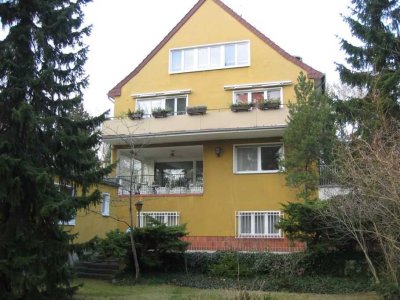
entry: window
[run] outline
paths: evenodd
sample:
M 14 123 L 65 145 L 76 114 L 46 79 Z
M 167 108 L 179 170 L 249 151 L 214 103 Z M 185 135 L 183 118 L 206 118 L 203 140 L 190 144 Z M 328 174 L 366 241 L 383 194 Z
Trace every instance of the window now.
M 109 216 L 110 198 L 110 194 L 108 193 L 103 193 L 102 202 L 101 212 L 103 216 Z
M 138 99 L 136 107 L 144 111 L 144 117 L 151 117 L 152 111 L 158 108 L 168 109 L 172 115 L 177 115 L 186 114 L 187 100 L 187 96 L 180 96 L 178 97 L 171 97 L 159 99 Z
M 280 220 L 283 214 L 279 211 L 244 211 L 236 213 L 236 237 L 269 237 L 271 238 L 282 237 L 282 233 L 281 230 L 276 228 L 276 225 Z
M 249 41 L 243 41 L 241 42 L 235 42 L 205 46 L 195 47 L 180 49 L 174 49 L 170 51 L 170 72 L 173 73 L 197 71 L 236 67 L 249 66 L 250 64 L 250 45 Z
M 279 166 L 279 162 L 282 158 L 283 154 L 283 144 L 267 144 L 265 145 L 245 145 L 235 146 L 234 151 L 234 159 L 235 173 L 269 173 L 276 172 L 280 171 Z
M 167 225 L 168 226 L 175 226 L 179 225 L 179 212 L 140 212 L 140 218 L 138 213 L 138 220 L 137 220 L 140 227 L 144 227 L 148 226 L 150 218 L 152 218 L 158 221 Z
M 240 91 L 234 92 L 233 97 L 233 102 L 236 103 L 253 103 L 251 102 L 258 103 L 262 102 L 265 100 L 278 100 L 282 103 L 283 102 L 282 97 L 282 88 L 272 88 L 268 89 L 259 90 L 247 91 Z

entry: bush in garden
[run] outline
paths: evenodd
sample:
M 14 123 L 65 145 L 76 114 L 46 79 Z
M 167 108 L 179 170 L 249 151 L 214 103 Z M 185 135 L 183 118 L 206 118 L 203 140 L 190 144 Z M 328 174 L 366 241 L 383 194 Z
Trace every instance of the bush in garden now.
M 133 234 L 134 238 L 140 266 L 143 271 L 155 271 L 165 270 L 181 271 L 185 269 L 184 258 L 183 253 L 187 250 L 188 243 L 180 239 L 187 235 L 185 225 L 175 226 L 167 226 L 153 219 L 148 221 L 149 226 L 142 228 L 134 228 Z M 133 261 L 129 236 L 128 234 L 118 229 L 107 232 L 105 239 L 96 237 L 90 241 L 76 247 L 81 254 L 91 252 L 91 259 L 113 259 L 126 260 L 127 268 L 133 268 Z
M 209 270 L 209 274 L 213 276 L 232 278 L 238 277 L 245 277 L 251 275 L 250 269 L 248 265 L 240 262 L 240 257 L 239 253 L 235 252 L 224 252 L 215 264 L 210 265 Z

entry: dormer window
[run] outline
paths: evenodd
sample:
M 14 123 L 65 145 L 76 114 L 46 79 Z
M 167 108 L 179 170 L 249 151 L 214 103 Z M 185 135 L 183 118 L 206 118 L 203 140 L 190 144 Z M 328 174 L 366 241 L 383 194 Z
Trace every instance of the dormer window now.
M 229 68 L 250 66 L 250 41 L 241 41 L 239 42 L 234 42 L 219 44 L 205 45 L 201 46 L 175 49 L 170 50 L 170 56 L 169 73 L 175 73 L 190 72 Z

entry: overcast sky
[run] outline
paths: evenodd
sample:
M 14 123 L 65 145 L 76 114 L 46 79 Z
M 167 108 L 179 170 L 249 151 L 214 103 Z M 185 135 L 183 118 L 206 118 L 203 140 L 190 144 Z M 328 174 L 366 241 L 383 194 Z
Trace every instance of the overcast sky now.
M 86 21 L 93 25 L 93 31 L 87 42 L 90 46 L 89 58 L 86 67 L 87 73 L 90 77 L 90 85 L 85 94 L 85 106 L 90 115 L 98 114 L 112 108 L 112 104 L 105 94 L 137 66 L 147 55 L 183 17 L 198 0 L 98 0 L 86 6 Z M 338 82 L 338 76 L 336 71 L 335 62 L 344 62 L 344 53 L 340 50 L 339 37 L 350 38 L 350 32 L 347 24 L 343 22 L 341 14 L 348 15 L 349 0 L 222 0 L 231 8 L 273 41 L 292 55 L 301 56 L 304 62 L 316 69 L 326 74 L 328 84 Z

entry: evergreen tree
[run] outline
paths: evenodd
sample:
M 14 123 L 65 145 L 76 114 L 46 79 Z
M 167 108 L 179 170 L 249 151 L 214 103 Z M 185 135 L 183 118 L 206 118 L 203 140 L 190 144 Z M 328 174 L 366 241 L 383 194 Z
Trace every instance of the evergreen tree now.
M 89 83 L 83 69 L 88 50 L 82 42 L 82 38 L 90 33 L 90 27 L 84 27 L 82 7 L 90 0 L 11 0 L 0 2 L 0 21 L 7 34 L 0 43 L 0 294 L 2 299 L 71 299 L 75 289 L 69 282 L 71 274 L 67 266 L 69 244 L 73 237 L 60 224 L 73 218 L 77 210 L 99 201 L 101 193 L 96 189 L 89 191 L 92 186 L 100 181 L 109 170 L 101 168 L 96 155 L 96 149 L 100 138 L 98 128 L 106 116 L 77 118 L 71 117 L 82 102 L 82 90 Z
M 351 86 L 365 89 L 367 95 L 362 98 L 354 98 L 347 101 L 337 101 L 337 109 L 340 114 L 339 119 L 344 126 L 349 123 L 359 129 L 358 133 L 368 137 L 374 130 L 382 126 L 392 125 L 392 120 L 400 120 L 400 32 L 399 28 L 400 16 L 400 3 L 396 0 L 352 0 L 352 16 L 343 18 L 349 25 L 353 36 L 357 38 L 360 44 L 354 44 L 342 38 L 341 43 L 342 48 L 347 54 L 347 66 L 339 64 L 338 69 L 342 81 Z
M 300 190 L 299 197 L 305 200 L 309 200 L 314 197 L 318 186 L 318 163 L 330 164 L 332 157 L 332 152 L 333 146 L 336 140 L 333 110 L 328 97 L 315 91 L 312 82 L 308 81 L 304 73 L 299 73 L 298 82 L 295 87 L 296 102 L 289 104 L 288 127 L 283 136 L 286 151 L 284 163 L 287 174 L 286 178 L 287 184 Z

